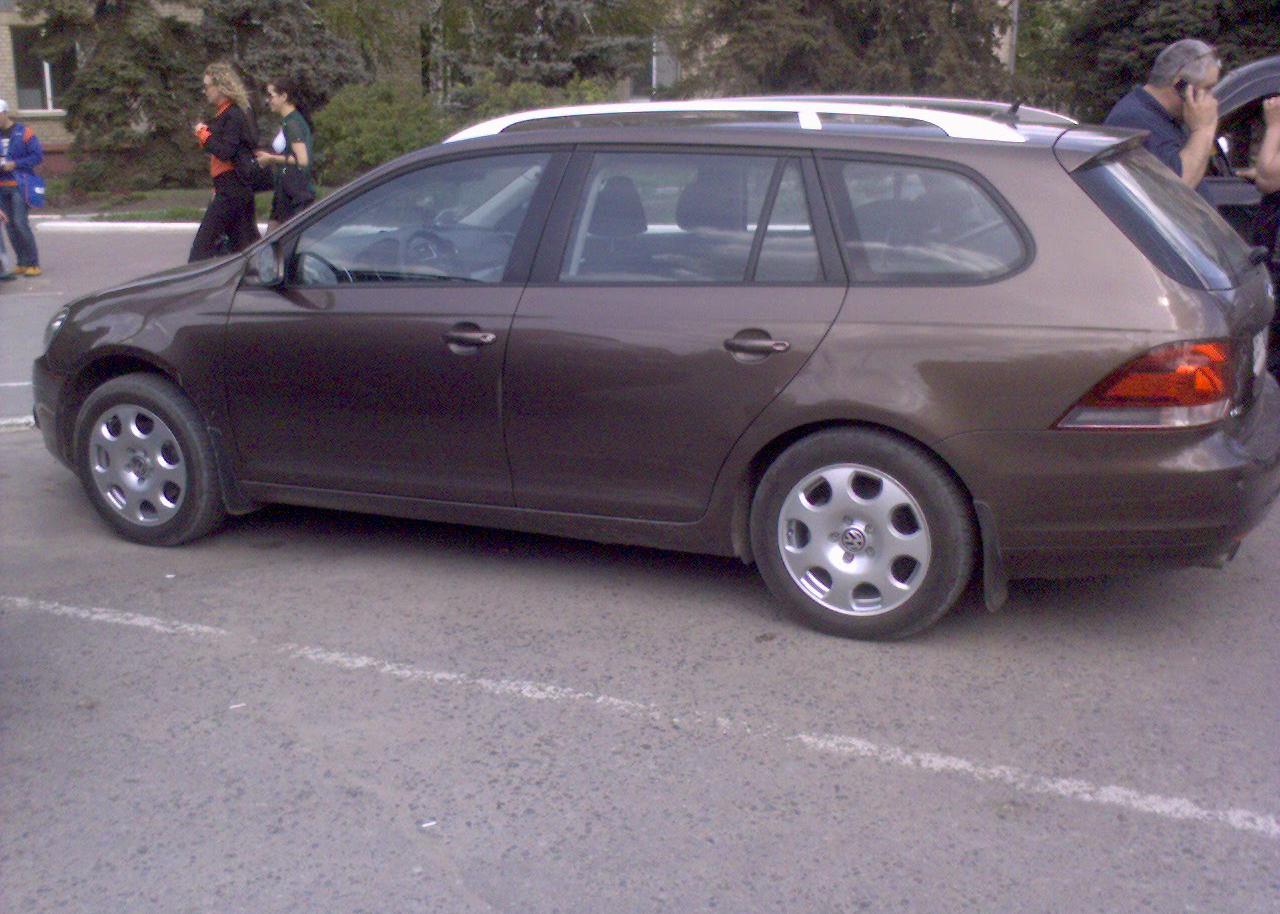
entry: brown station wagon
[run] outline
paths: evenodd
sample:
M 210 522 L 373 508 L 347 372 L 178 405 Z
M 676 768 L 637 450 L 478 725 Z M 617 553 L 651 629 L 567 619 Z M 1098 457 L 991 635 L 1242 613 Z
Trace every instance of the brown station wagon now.
M 157 274 L 77 301 L 55 315 L 34 371 L 35 415 L 49 449 L 77 473 L 94 508 L 124 537 L 149 545 L 181 544 L 267 502 L 312 505 L 741 557 L 756 564 L 776 597 L 825 632 L 871 638 L 909 635 L 939 619 L 976 573 L 992 606 L 1001 603 L 1007 579 L 1102 573 L 1150 564 L 1224 564 L 1280 490 L 1280 386 L 1263 370 L 1272 287 L 1259 258 L 1207 204 L 1142 150 L 1133 134 L 1067 124 L 867 103 L 742 99 L 564 109 L 503 117 L 380 168 L 310 208 L 244 254 Z

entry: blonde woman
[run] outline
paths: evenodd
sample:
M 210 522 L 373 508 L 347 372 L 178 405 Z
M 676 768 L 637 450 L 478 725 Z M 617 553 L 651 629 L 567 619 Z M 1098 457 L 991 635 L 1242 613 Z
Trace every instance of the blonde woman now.
M 256 144 L 256 128 L 244 85 L 229 64 L 215 61 L 206 68 L 203 79 L 205 97 L 216 113 L 208 123 L 198 123 L 193 130 L 198 140 L 209 156 L 214 194 L 197 232 L 189 257 L 191 262 L 241 250 L 259 238 L 254 211 L 254 192 L 240 171 L 253 157 Z M 226 235 L 230 247 L 223 247 L 221 239 Z

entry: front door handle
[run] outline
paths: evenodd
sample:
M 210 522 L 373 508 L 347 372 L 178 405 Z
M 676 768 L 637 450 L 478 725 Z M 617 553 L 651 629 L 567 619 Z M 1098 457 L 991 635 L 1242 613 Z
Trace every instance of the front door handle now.
M 450 329 L 443 334 L 444 341 L 452 346 L 475 347 L 492 344 L 496 341 L 497 337 L 495 333 L 481 330 L 473 325 L 462 325 Z
M 724 348 L 729 351 L 735 353 L 753 355 L 767 355 L 789 351 L 790 343 L 784 340 L 776 340 L 769 338 L 746 338 L 734 337 L 724 341 Z

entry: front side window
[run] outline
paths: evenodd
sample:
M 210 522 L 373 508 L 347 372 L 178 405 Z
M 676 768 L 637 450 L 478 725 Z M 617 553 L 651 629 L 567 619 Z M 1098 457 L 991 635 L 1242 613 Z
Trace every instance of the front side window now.
M 300 285 L 328 285 L 356 283 L 502 282 L 519 230 L 550 158 L 545 152 L 484 157 L 426 166 L 373 187 L 310 225 L 299 238 L 293 257 L 292 281 Z
M 861 161 L 831 161 L 824 164 L 843 245 L 853 274 L 863 281 L 884 282 L 966 283 L 988 281 L 1016 269 L 1027 257 L 1027 248 L 1008 217 L 973 179 L 953 171 L 914 164 Z
M 603 153 L 595 156 L 580 200 L 559 276 L 565 282 L 740 283 L 746 281 L 754 243 L 777 164 L 775 157 L 684 153 Z

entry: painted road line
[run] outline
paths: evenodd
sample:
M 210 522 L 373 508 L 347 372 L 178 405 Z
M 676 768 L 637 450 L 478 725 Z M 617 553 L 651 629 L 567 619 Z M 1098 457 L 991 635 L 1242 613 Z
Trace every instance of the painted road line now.
M 28 387 L 32 386 L 32 381 L 24 381 L 22 382 L 0 382 L 0 388 L 9 388 Z
M 1241 809 L 1214 810 L 1204 808 L 1184 798 L 1141 793 L 1128 788 L 1112 785 L 1100 786 L 1076 779 L 1047 777 L 1005 766 L 985 766 L 965 759 L 925 752 L 909 752 L 896 747 L 879 745 L 852 736 L 798 734 L 791 739 L 811 749 L 830 754 L 855 756 L 898 767 L 934 772 L 954 773 L 977 781 L 1003 784 L 1023 793 L 1054 796 L 1086 803 L 1116 806 L 1168 819 L 1223 825 L 1280 840 L 1280 821 L 1276 817 Z
M 798 747 L 824 755 L 861 759 L 889 767 L 958 777 L 979 783 L 996 783 L 1022 794 L 1048 796 L 1085 804 L 1111 806 L 1167 820 L 1225 827 L 1280 841 L 1280 818 L 1248 809 L 1212 809 L 1181 797 L 1146 793 L 1118 785 L 1099 785 L 1080 779 L 1045 776 L 1008 766 L 992 766 L 945 754 L 913 751 L 842 734 L 785 734 L 773 724 L 758 724 L 724 715 L 677 715 L 652 704 L 545 683 L 477 677 L 453 671 L 442 671 L 314 646 L 287 643 L 275 648 L 275 654 L 353 673 L 370 673 L 412 683 L 464 687 L 493 696 L 531 701 L 585 705 L 632 717 L 640 717 L 677 725 L 683 730 L 719 731 Z M 227 630 L 99 608 L 86 609 L 16 596 L 0 595 L 0 609 L 33 611 L 96 622 L 138 627 L 166 634 L 228 636 Z
M 224 637 L 231 633 L 219 628 L 156 618 L 134 613 L 94 607 L 90 608 L 75 607 L 49 601 L 12 596 L 0 596 L 0 606 L 19 610 L 36 611 L 57 616 L 143 628 L 165 634 L 179 634 Z
M 6 431 L 22 429 L 30 429 L 35 427 L 34 418 L 30 416 L 22 417 L 0 418 L 0 431 Z

